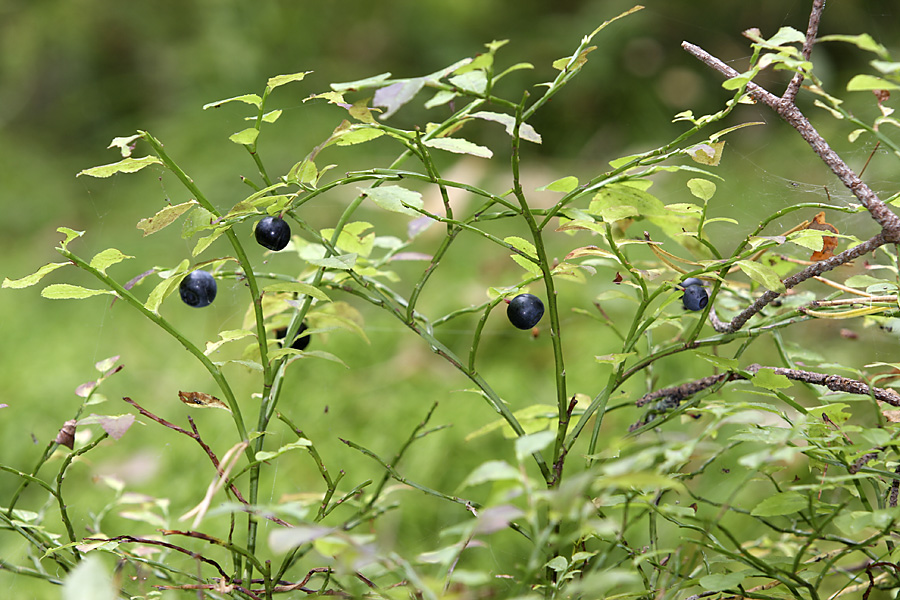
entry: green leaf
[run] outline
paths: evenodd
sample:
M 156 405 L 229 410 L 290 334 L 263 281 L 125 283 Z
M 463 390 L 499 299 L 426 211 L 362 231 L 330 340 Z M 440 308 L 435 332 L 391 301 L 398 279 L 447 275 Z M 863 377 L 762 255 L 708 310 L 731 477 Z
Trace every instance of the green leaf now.
M 751 381 L 755 386 L 772 391 L 789 388 L 792 384 L 786 376 L 777 374 L 771 369 L 761 368 L 757 372 L 753 377 Z
M 435 138 L 424 141 L 424 145 L 434 148 L 460 154 L 467 154 L 482 158 L 490 158 L 494 155 L 491 150 L 487 148 L 473 143 L 467 140 L 459 138 Z
M 515 236 L 505 237 L 503 241 L 518 250 L 532 258 L 536 258 L 537 254 L 535 246 L 530 242 L 520 237 Z
M 487 76 L 483 70 L 474 70 L 451 77 L 448 80 L 451 84 L 464 91 L 476 94 L 483 94 L 487 87 Z
M 900 85 L 888 81 L 879 77 L 865 74 L 857 74 L 847 83 L 847 91 L 893 90 L 900 90 Z
M 573 176 L 567 176 L 554 181 L 544 186 L 537 188 L 537 191 L 547 191 L 568 193 L 576 189 L 579 184 L 579 180 Z
M 278 282 L 263 287 L 262 291 L 271 293 L 288 292 L 301 294 L 309 296 L 325 302 L 330 302 L 331 300 L 323 291 L 309 284 L 300 282 Z
M 334 83 L 330 84 L 331 89 L 338 92 L 349 91 L 357 91 L 361 89 L 374 87 L 379 85 L 383 82 L 391 77 L 391 73 L 387 72 L 378 75 L 363 79 L 344 83 Z
M 416 217 L 420 216 L 420 213 L 408 207 L 422 208 L 424 204 L 420 193 L 398 186 L 380 186 L 373 188 L 360 188 L 363 195 L 371 199 L 381 208 L 389 211 L 396 212 Z
M 98 295 L 115 295 L 114 291 L 106 290 L 100 290 L 84 288 L 83 287 L 69 284 L 52 284 L 43 289 L 41 293 L 42 296 L 49 299 L 82 299 Z
M 57 232 L 62 233 L 67 237 L 60 243 L 60 249 L 65 250 L 70 242 L 74 239 L 81 236 L 86 232 L 82 231 L 78 231 L 65 227 L 57 228 Z
M 515 448 L 517 459 L 521 462 L 527 457 L 543 450 L 548 446 L 553 443 L 556 438 L 555 432 L 551 430 L 544 430 L 517 438 L 515 442 Z
M 866 288 L 873 285 L 888 283 L 891 283 L 886 280 L 873 277 L 869 275 L 853 275 L 843 282 L 845 286 L 855 288 Z
M 602 217 L 604 221 L 611 222 L 637 217 L 664 217 L 669 215 L 662 202 L 651 194 L 631 186 L 619 184 L 610 184 L 602 188 L 594 197 L 590 204 L 589 211 Z
M 147 156 L 139 158 L 126 158 L 118 162 L 86 169 L 79 172 L 76 176 L 86 175 L 99 178 L 105 178 L 117 173 L 131 173 L 136 172 L 152 164 L 162 164 L 161 160 L 154 156 Z
M 109 177 L 118 173 L 133 173 L 142 169 L 150 165 L 159 164 L 163 162 L 154 156 L 145 156 L 140 158 L 126 158 L 118 162 L 79 171 L 76 177 L 80 177 L 85 174 L 91 177 Z
M 294 165 L 289 172 L 287 176 L 287 182 L 303 183 L 309 185 L 314 185 L 318 177 L 318 172 L 314 161 L 307 157 L 302 161 Z
M 595 356 L 596 363 L 609 364 L 615 368 L 629 357 L 635 354 L 634 352 L 629 352 L 625 353 L 617 353 Z
M 492 460 L 484 463 L 471 472 L 461 484 L 459 489 L 475 486 L 486 482 L 510 480 L 516 481 L 520 479 L 521 475 L 518 469 L 506 462 L 501 460 Z
M 471 117 L 499 123 L 505 126 L 506 133 L 513 137 L 516 118 L 507 114 L 484 111 L 479 111 L 468 115 Z M 542 141 L 541 136 L 534 130 L 532 126 L 526 123 L 520 123 L 519 132 L 519 137 L 524 140 L 540 144 Z
M 776 271 L 769 267 L 756 262 L 745 260 L 740 260 L 736 264 L 747 276 L 767 289 L 781 293 L 785 293 L 786 289 L 784 285 L 781 281 Z
M 306 260 L 308 263 L 316 266 L 327 268 L 342 270 L 349 270 L 353 268 L 357 259 L 357 254 L 350 253 L 352 254 L 344 254 L 336 256 L 315 259 L 311 258 Z
M 346 224 L 339 234 L 337 241 L 335 245 L 344 252 L 355 253 L 366 258 L 370 255 L 375 243 L 375 233 L 372 231 L 373 225 L 367 222 L 358 221 Z M 322 229 L 320 233 L 324 239 L 332 239 L 334 234 L 334 229 Z
M 90 262 L 91 267 L 105 274 L 107 268 L 123 260 L 133 258 L 133 256 L 126 255 L 114 248 L 109 248 L 95 255 Z
M 706 590 L 713 591 L 736 590 L 739 585 L 744 581 L 745 575 L 741 573 L 717 573 L 704 576 L 699 581 L 700 586 Z
M 432 98 L 425 102 L 424 106 L 429 109 L 446 104 L 456 98 L 459 94 L 455 92 L 447 90 L 439 90 Z
M 735 358 L 722 357 L 709 354 L 703 352 L 695 351 L 694 355 L 708 362 L 721 369 L 730 371 L 738 368 L 738 362 Z
M 823 236 L 833 236 L 833 232 L 820 230 L 808 229 L 804 229 L 792 233 L 787 236 L 787 241 L 791 242 L 813 251 L 820 252 L 824 245 Z
M 877 42 L 868 34 L 863 33 L 858 35 L 852 35 L 832 34 L 816 38 L 816 43 L 834 41 L 851 43 L 855 45 L 860 49 L 874 53 L 884 60 L 889 59 L 889 54 L 886 48 Z
M 181 235 L 182 239 L 188 239 L 196 234 L 213 228 L 212 223 L 217 217 L 212 213 L 201 206 L 197 206 L 186 216 L 182 229 Z
M 303 449 L 312 446 L 312 442 L 304 437 L 280 447 L 277 451 L 260 451 L 256 453 L 255 458 L 258 461 L 264 461 L 269 460 L 287 452 L 298 449 Z
M 117 586 L 113 583 L 113 578 L 104 565 L 98 553 L 93 553 L 88 555 L 73 568 L 65 577 L 62 587 L 62 600 L 114 600 L 118 597 Z
M 237 340 L 256 335 L 253 331 L 242 329 L 238 330 L 229 330 L 220 332 L 219 335 L 220 339 L 214 342 L 207 342 L 204 354 L 208 356 L 220 347 L 226 343 Z
M 774 494 L 761 502 L 751 511 L 751 515 L 759 517 L 767 517 L 788 515 L 793 514 L 803 509 L 809 505 L 806 496 L 794 491 L 788 491 Z
M 248 128 L 229 136 L 229 140 L 240 145 L 250 145 L 254 144 L 258 136 L 259 132 L 256 128 Z
M 716 184 L 706 179 L 693 178 L 687 182 L 687 186 L 692 194 L 699 199 L 706 201 L 710 200 L 716 191 Z
M 185 258 L 173 271 L 172 269 L 170 276 L 164 278 L 151 292 L 144 306 L 152 312 L 157 313 L 159 307 L 164 299 L 176 289 L 187 272 L 189 265 L 189 261 Z
M 226 103 L 237 101 L 253 105 L 258 108 L 261 104 L 262 100 L 257 94 L 247 94 L 209 103 L 203 106 L 203 110 L 206 110 L 210 108 L 218 108 Z
M 42 279 L 46 275 L 59 268 L 73 263 L 50 263 L 43 266 L 34 273 L 16 280 L 4 279 L 0 287 L 4 288 L 19 289 L 32 286 Z
M 270 91 L 275 88 L 291 82 L 300 81 L 304 79 L 306 75 L 311 73 L 311 70 L 306 72 L 301 72 L 290 74 L 280 75 L 269 78 L 267 82 L 267 87 Z
M 197 204 L 197 200 L 192 200 L 178 205 L 170 205 L 157 212 L 153 217 L 142 219 L 138 222 L 137 227 L 143 231 L 145 236 L 152 234 L 166 227 L 191 208 Z
M 338 146 L 347 146 L 364 143 L 380 137 L 386 133 L 382 130 L 366 125 L 362 125 L 354 124 L 332 136 L 332 141 Z

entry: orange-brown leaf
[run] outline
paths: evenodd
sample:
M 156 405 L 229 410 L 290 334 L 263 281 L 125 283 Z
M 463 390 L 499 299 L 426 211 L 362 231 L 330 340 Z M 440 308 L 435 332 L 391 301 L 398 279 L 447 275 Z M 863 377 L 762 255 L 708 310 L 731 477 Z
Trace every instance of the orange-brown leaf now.
M 812 254 L 810 258 L 811 261 L 820 261 L 825 260 L 834 256 L 834 251 L 838 245 L 838 238 L 831 236 L 822 236 L 823 246 L 822 251 L 817 251 Z M 812 221 L 806 228 L 823 231 L 829 231 L 836 234 L 839 233 L 838 229 L 831 224 L 826 222 L 824 211 L 816 214 Z

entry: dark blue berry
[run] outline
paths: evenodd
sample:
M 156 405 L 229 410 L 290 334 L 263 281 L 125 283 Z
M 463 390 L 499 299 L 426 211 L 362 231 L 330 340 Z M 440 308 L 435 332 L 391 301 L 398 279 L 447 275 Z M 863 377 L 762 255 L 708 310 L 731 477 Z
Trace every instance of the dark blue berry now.
M 525 330 L 533 328 L 540 320 L 544 313 L 544 307 L 542 301 L 537 297 L 531 294 L 520 294 L 511 300 L 507 308 L 507 315 L 509 320 L 515 327 Z
M 302 335 L 308 328 L 305 322 L 303 322 L 298 329 L 297 335 L 291 345 L 292 348 L 303 351 L 307 348 L 310 342 L 310 335 Z M 283 339 L 287 331 L 287 327 L 282 327 L 273 331 L 278 339 Z
M 691 286 L 697 285 L 702 286 L 704 282 L 698 278 L 694 277 L 691 277 L 686 279 L 677 286 L 681 288 L 685 289 Z
M 202 270 L 195 270 L 187 275 L 181 282 L 179 288 L 180 295 L 183 302 L 190 306 L 199 308 L 208 306 L 212 303 L 216 296 L 217 290 L 217 285 L 215 279 L 209 272 Z
M 280 218 L 276 217 L 268 216 L 258 222 L 255 229 L 255 238 L 259 244 L 268 249 L 275 251 L 279 251 L 285 248 L 290 240 L 291 236 L 291 231 L 287 222 Z
M 704 309 L 708 303 L 709 297 L 706 289 L 700 285 L 692 285 L 685 288 L 682 299 L 684 308 L 691 311 L 699 311 Z

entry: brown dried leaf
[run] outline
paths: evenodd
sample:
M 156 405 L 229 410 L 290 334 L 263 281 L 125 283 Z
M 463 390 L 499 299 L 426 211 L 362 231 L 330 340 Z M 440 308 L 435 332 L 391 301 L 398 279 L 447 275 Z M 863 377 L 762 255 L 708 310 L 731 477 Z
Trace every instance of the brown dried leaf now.
M 900 423 L 900 410 L 882 410 L 882 414 L 889 423 Z
M 833 251 L 838 247 L 838 238 L 830 236 L 823 236 L 823 247 L 821 251 L 817 251 L 812 254 L 810 258 L 811 261 L 818 261 L 825 260 L 834 256 Z M 816 214 L 812 221 L 806 228 L 811 229 L 832 232 L 836 234 L 839 233 L 838 229 L 825 221 L 825 211 Z
M 179 391 L 178 394 L 181 401 L 187 405 L 194 407 L 205 408 L 218 408 L 230 411 L 230 408 L 223 402 L 214 396 L 201 392 L 185 392 Z
M 67 447 L 71 450 L 74 448 L 74 438 L 76 427 L 76 420 L 70 420 L 65 422 L 63 426 L 58 433 L 54 442 Z

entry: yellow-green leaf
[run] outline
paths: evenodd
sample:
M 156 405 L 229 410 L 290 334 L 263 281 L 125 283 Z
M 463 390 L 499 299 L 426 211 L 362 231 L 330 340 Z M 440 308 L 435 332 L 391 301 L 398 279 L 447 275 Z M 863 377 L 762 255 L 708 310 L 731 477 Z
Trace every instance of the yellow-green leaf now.
M 692 194 L 696 197 L 702 200 L 710 200 L 716 191 L 716 184 L 706 179 L 694 178 L 688 181 L 687 185 Z
M 304 79 L 306 75 L 311 73 L 311 71 L 280 75 L 269 78 L 267 82 L 267 88 L 272 89 L 291 82 L 300 81 Z
M 459 138 L 448 138 L 437 138 L 426 140 L 424 143 L 426 146 L 460 154 L 467 154 L 482 158 L 490 158 L 494 155 L 491 150 L 487 148 L 473 143 L 467 140 Z
M 47 274 L 61 267 L 68 265 L 72 263 L 50 263 L 43 266 L 34 273 L 22 278 L 15 280 L 11 280 L 5 277 L 2 283 L 2 288 L 20 289 L 34 285 Z
M 191 208 L 197 204 L 197 200 L 192 200 L 178 205 L 171 205 L 164 208 L 151 217 L 140 220 L 137 225 L 137 228 L 142 230 L 146 236 L 156 232 L 169 225 Z
M 579 184 L 577 177 L 571 176 L 566 176 L 541 187 L 537 188 L 537 191 L 548 191 L 568 193 L 577 188 Z
M 736 264 L 747 276 L 767 289 L 781 293 L 785 293 L 786 289 L 775 270 L 767 266 L 756 262 L 745 260 L 740 260 Z
M 79 286 L 68 284 L 52 284 L 43 289 L 41 293 L 42 296 L 49 299 L 82 299 L 98 295 L 115 295 L 115 293 L 109 290 L 102 290 L 90 289 Z
M 90 266 L 105 274 L 106 269 L 111 266 L 126 259 L 135 258 L 132 256 L 126 255 L 114 248 L 109 248 L 95 255 L 90 262 Z
M 229 140 L 237 144 L 244 145 L 252 145 L 257 139 L 259 132 L 256 128 L 248 128 L 229 136 Z
M 255 94 L 246 94 L 244 95 L 238 96 L 209 103 L 203 106 L 203 110 L 206 110 L 210 108 L 217 108 L 226 103 L 236 101 L 242 102 L 259 107 L 261 103 L 261 98 Z
M 105 178 L 117 173 L 131 173 L 136 172 L 152 164 L 162 164 L 161 160 L 154 156 L 146 156 L 139 158 L 126 158 L 118 162 L 86 169 L 79 172 L 76 176 L 86 175 L 99 178 Z
M 330 298 L 321 290 L 309 284 L 298 282 L 279 282 L 268 285 L 261 289 L 265 292 L 275 293 L 284 292 L 297 293 L 310 296 L 319 300 L 326 302 L 331 302 Z

